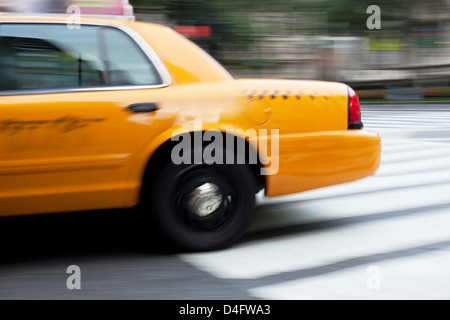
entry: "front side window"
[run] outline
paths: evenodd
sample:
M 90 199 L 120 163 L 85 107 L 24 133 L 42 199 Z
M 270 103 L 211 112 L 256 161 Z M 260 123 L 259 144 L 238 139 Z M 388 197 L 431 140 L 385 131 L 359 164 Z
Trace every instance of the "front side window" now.
M 97 26 L 83 26 L 79 29 L 71 30 L 67 28 L 65 24 L 17 24 L 2 24 L 0 31 L 0 92 L 22 90 L 34 91 L 71 88 L 97 88 L 112 86 L 145 85 L 156 85 L 162 83 L 160 76 L 149 59 L 130 37 L 121 30 Z

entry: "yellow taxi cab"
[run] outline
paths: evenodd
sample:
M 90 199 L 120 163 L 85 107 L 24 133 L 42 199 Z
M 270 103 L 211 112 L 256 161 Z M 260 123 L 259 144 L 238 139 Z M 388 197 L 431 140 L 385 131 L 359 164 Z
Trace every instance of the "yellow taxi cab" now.
M 255 194 L 263 189 L 268 198 L 356 180 L 373 174 L 380 164 L 381 142 L 377 133 L 362 129 L 360 105 L 356 94 L 347 84 L 316 81 L 255 79 L 235 79 L 218 63 L 192 42 L 169 27 L 136 21 L 82 17 L 76 26 L 64 16 L 40 16 L 0 15 L 0 216 L 89 211 L 116 208 L 139 208 L 144 218 L 140 224 L 146 224 L 167 241 L 188 250 L 202 251 L 226 247 L 240 238 L 251 224 L 255 205 Z

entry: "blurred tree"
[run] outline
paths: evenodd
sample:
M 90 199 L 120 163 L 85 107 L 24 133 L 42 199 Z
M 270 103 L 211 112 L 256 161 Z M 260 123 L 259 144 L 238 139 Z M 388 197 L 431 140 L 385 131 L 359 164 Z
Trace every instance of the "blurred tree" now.
M 244 68 L 265 69 L 276 66 L 276 48 L 270 48 L 267 42 L 268 38 L 279 44 L 275 39 L 291 39 L 285 42 L 286 48 L 299 51 L 309 45 L 315 49 L 316 43 L 308 43 L 294 44 L 293 39 L 302 39 L 296 36 L 318 35 L 337 36 L 358 36 L 367 38 L 367 45 L 374 50 L 394 50 L 405 49 L 401 61 L 414 61 L 414 49 L 420 39 L 420 44 L 436 48 L 435 44 L 430 37 L 417 38 L 417 30 L 441 30 L 443 25 L 449 25 L 449 16 L 448 12 L 450 0 L 394 0 L 266 0 L 129 0 L 135 7 L 146 6 L 155 6 L 162 9 L 174 24 L 196 26 L 209 25 L 213 34 L 207 39 L 191 39 L 199 44 L 220 61 L 226 64 L 238 64 Z M 366 11 L 370 5 L 378 5 L 381 10 L 381 29 L 368 30 L 367 21 L 371 14 Z
M 220 33 L 229 40 L 244 41 L 250 41 L 255 34 L 254 27 L 249 19 L 245 19 L 242 13 L 255 14 L 259 12 L 292 12 L 311 13 L 311 19 L 325 20 L 321 30 L 314 30 L 317 32 L 326 32 L 331 35 L 367 35 L 366 21 L 369 16 L 366 11 L 369 6 L 375 4 L 381 8 L 382 28 L 386 31 L 396 31 L 407 32 L 413 20 L 414 8 L 431 10 L 435 9 L 437 13 L 447 10 L 449 5 L 447 0 L 433 0 L 432 6 L 430 1 L 422 0 L 334 0 L 271 0 L 267 1 L 257 0 L 129 0 L 135 6 L 160 5 L 165 7 L 170 18 L 179 21 L 203 21 L 216 22 L 222 25 Z
M 129 0 L 130 3 L 134 6 L 151 6 L 162 5 L 167 1 L 165 0 Z
M 243 1 L 234 1 L 228 2 L 216 0 L 167 0 L 164 5 L 168 16 L 174 23 L 182 25 L 205 26 L 211 27 L 212 33 L 210 37 L 206 39 L 192 39 L 210 52 L 216 59 L 221 60 L 221 53 L 224 47 L 229 48 L 235 46 L 242 48 L 248 47 L 257 35 L 249 18 L 241 13 L 239 6 Z

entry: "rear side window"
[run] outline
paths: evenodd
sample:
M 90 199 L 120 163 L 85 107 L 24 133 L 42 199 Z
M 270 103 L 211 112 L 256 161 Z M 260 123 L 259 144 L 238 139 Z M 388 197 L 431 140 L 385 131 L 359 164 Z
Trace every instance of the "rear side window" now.
M 32 91 L 73 88 L 82 88 L 137 85 L 156 85 L 163 82 L 149 59 L 135 42 L 121 30 L 96 26 L 83 26 L 79 29 L 70 30 L 63 24 L 14 24 L 2 24 L 0 31 L 0 92 L 21 90 Z
M 162 82 L 162 80 L 155 68 L 148 58 L 137 45 L 134 40 L 122 31 L 112 28 L 103 28 L 107 62 L 109 73 L 109 80 L 111 85 L 144 85 L 157 84 Z

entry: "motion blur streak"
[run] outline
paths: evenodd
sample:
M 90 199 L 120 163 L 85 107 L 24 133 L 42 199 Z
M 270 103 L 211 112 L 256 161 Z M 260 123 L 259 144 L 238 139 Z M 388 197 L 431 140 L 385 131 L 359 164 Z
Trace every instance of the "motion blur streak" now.
M 184 34 L 204 48 L 230 70 L 237 77 L 254 77 L 329 80 L 347 83 L 355 89 L 361 99 L 415 100 L 430 97 L 450 97 L 449 80 L 450 73 L 450 35 L 448 30 L 450 22 L 449 0 L 430 1 L 408 0 L 391 1 L 387 0 L 372 1 L 366 0 L 319 0 L 315 1 L 301 0 L 264 1 L 258 0 L 172 0 L 168 1 L 158 0 L 148 1 L 132 1 L 138 19 L 165 24 L 179 30 L 193 30 L 186 27 L 211 27 L 212 32 L 210 36 L 188 33 Z M 380 21 L 375 21 L 378 17 L 366 11 L 373 4 L 380 8 Z M 368 27 L 379 22 L 380 29 Z

